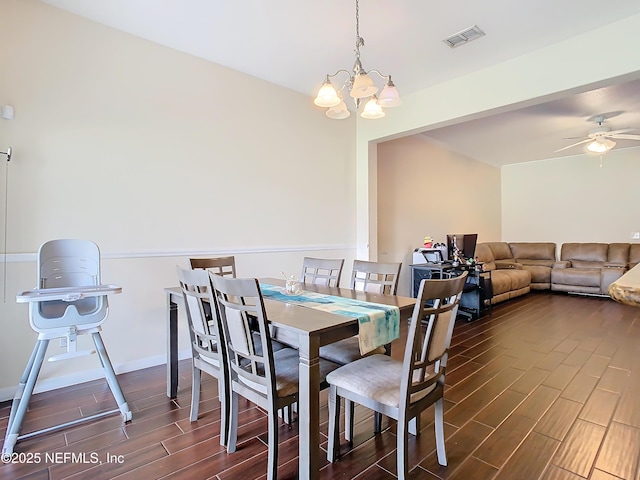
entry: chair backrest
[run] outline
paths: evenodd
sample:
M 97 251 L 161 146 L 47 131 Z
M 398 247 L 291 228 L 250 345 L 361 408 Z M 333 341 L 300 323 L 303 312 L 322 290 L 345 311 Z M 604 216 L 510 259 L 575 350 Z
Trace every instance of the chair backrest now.
M 303 261 L 302 275 L 300 281 L 304 284 L 310 284 L 334 287 L 339 286 L 340 279 L 344 263 L 344 259 L 323 259 L 319 258 L 305 257 Z
M 92 241 L 76 239 L 58 239 L 46 242 L 40 246 L 37 259 L 38 281 L 38 289 L 45 289 L 67 287 L 80 287 L 100 285 L 100 252 L 98 246 Z M 108 311 L 108 304 L 107 295 L 83 298 L 71 302 L 56 300 L 30 303 L 30 319 L 32 327 L 39 332 L 75 325 L 82 325 L 86 327 L 103 323 L 106 319 Z
M 395 295 L 397 291 L 400 271 L 402 263 L 388 263 L 354 260 L 353 268 L 350 287 L 354 290 L 362 291 L 371 293 L 388 294 Z
M 222 276 L 230 276 L 236 278 L 235 256 L 225 256 L 227 257 L 203 258 L 190 258 L 190 264 L 192 269 L 205 269 Z
M 421 281 L 419 292 L 410 322 L 404 358 L 400 397 L 407 407 L 412 403 L 423 398 L 436 387 L 444 388 L 444 378 L 449 348 L 460 300 L 468 272 L 464 272 L 461 276 L 444 279 L 425 279 Z
M 190 334 L 192 354 L 193 358 L 200 358 L 218 368 L 222 368 L 224 349 L 220 337 L 218 317 L 215 313 L 215 302 L 212 294 L 209 271 L 200 269 L 190 270 L 177 267 L 178 278 L 183 295 Z M 212 319 L 208 320 L 208 312 L 212 313 Z
M 234 390 L 240 389 L 243 396 L 264 407 L 268 403 L 274 406 L 277 395 L 272 345 L 262 296 L 257 278 L 231 278 L 210 274 L 215 299 L 226 348 L 230 377 Z M 252 335 L 252 325 L 256 325 L 259 335 Z

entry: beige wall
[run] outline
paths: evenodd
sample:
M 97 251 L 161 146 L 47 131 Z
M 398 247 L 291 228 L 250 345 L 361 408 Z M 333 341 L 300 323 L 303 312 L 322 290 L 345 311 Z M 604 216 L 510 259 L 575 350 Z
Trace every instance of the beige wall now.
M 298 274 L 304 254 L 346 258 L 349 266 L 355 253 L 355 121 L 331 121 L 305 96 L 179 52 L 116 31 L 31 0 L 7 0 L 0 3 L 0 66 L 0 103 L 15 107 L 15 120 L 0 120 L 0 148 L 12 145 L 15 153 L 8 167 L 7 255 L 5 297 L 0 306 L 0 401 L 11 395 L 36 340 L 28 324 L 27 305 L 14 303 L 16 293 L 36 286 L 35 252 L 40 244 L 52 238 L 88 238 L 99 244 L 103 253 L 103 282 L 123 285 L 123 294 L 112 297 L 110 317 L 104 327 L 104 338 L 117 371 L 129 370 L 163 362 L 166 350 L 164 287 L 176 284 L 175 264 L 186 266 L 188 255 L 238 254 L 238 272 L 244 276 L 276 276 L 283 270 Z M 41 389 L 96 376 L 97 358 L 90 358 L 44 365 Z M 186 332 L 182 329 L 180 349 L 186 354 Z M 7 171 L 0 169 L 0 185 L 5 185 Z
M 639 242 L 631 239 L 631 232 L 640 231 L 640 189 L 637 184 L 640 177 L 640 147 L 621 150 L 613 150 L 602 156 L 602 167 L 599 155 L 580 155 L 564 158 L 502 167 L 502 236 L 505 241 L 551 241 L 560 244 L 567 242 Z
M 425 236 L 430 235 L 438 242 L 445 242 L 448 233 L 475 233 L 479 235 L 478 241 L 492 241 L 501 239 L 500 192 L 500 173 L 499 169 L 453 153 L 430 143 L 418 135 L 378 144 L 377 159 L 378 260 L 403 263 L 399 288 L 399 294 L 410 295 L 410 269 L 413 249 L 421 246 Z
M 388 110 L 384 121 L 358 122 L 356 131 L 357 191 L 357 232 L 358 254 L 363 257 L 376 254 L 377 221 L 376 178 L 377 162 L 375 144 L 400 137 L 473 118 L 480 118 L 502 111 L 508 111 L 556 97 L 561 93 L 578 91 L 608 84 L 619 77 L 636 78 L 640 77 L 640 56 L 636 52 L 640 39 L 640 15 L 636 15 L 567 40 L 440 84 L 403 97 L 403 106 Z M 395 82 L 402 93 L 402 80 L 394 77 Z M 606 58 L 607 62 L 593 62 L 592 58 Z

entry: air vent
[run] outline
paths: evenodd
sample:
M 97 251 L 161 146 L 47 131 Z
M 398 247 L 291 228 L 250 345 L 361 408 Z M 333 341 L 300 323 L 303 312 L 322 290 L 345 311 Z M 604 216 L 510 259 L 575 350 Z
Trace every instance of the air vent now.
M 481 37 L 486 34 L 476 25 L 471 27 L 461 31 L 443 40 L 446 44 L 453 48 L 463 45 L 471 41 Z

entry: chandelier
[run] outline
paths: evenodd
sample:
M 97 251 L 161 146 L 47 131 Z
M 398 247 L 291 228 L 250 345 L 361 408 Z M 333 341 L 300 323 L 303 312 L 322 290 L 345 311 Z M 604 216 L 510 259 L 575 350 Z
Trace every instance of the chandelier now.
M 354 99 L 356 110 L 362 102 L 366 101 L 361 117 L 368 119 L 375 119 L 385 117 L 384 107 L 394 107 L 402 103 L 390 75 L 384 75 L 376 70 L 365 71 L 360 60 L 360 47 L 364 46 L 364 40 L 359 33 L 359 4 L 356 0 L 356 25 L 355 62 L 351 72 L 345 69 L 339 70 L 332 75 L 327 75 L 314 101 L 315 105 L 328 108 L 326 115 L 333 119 L 344 119 L 351 116 L 341 92 L 347 88 L 350 97 Z M 375 73 L 386 81 L 385 85 L 380 94 L 376 95 L 379 89 L 368 74 Z M 347 78 L 340 88 L 336 89 L 330 80 L 342 73 L 347 73 Z

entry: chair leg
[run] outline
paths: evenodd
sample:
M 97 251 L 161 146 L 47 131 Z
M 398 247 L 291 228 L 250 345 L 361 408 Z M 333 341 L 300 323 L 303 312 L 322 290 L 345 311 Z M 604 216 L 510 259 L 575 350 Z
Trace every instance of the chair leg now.
M 443 466 L 447 466 L 447 462 L 445 446 L 444 428 L 443 411 L 443 399 L 441 398 L 435 402 L 434 406 L 435 416 L 434 421 L 436 442 L 438 463 Z
M 268 457 L 267 476 L 267 480 L 276 480 L 277 476 L 278 448 L 278 426 L 279 424 L 277 411 L 274 406 L 269 413 L 268 438 Z M 285 411 L 290 410 L 290 405 L 285 407 Z
M 38 340 L 31 355 L 13 400 L 2 450 L 2 454 L 12 454 L 15 445 L 18 439 L 19 434 L 37 378 L 39 374 L 49 342 L 49 340 Z
M 231 392 L 230 399 L 230 409 L 229 422 L 228 429 L 229 429 L 227 445 L 227 452 L 232 453 L 236 451 L 236 447 L 238 427 L 238 411 L 239 407 L 238 402 L 238 394 L 235 392 Z
M 355 406 L 354 402 L 350 400 L 345 398 L 345 439 L 352 444 L 353 440 L 355 413 Z
M 130 409 L 123 394 L 120 386 L 117 380 L 116 375 L 99 332 L 93 332 L 92 337 L 99 357 L 105 373 L 105 377 L 115 399 L 125 422 L 132 420 L 132 414 Z
M 408 424 L 404 421 L 398 421 L 397 428 L 397 472 L 399 480 L 403 480 L 407 479 L 409 470 L 408 467 Z
M 420 432 L 421 428 L 421 425 L 420 416 L 418 413 L 418 415 L 410 420 L 408 429 L 409 433 L 415 436 L 418 436 Z
M 192 367 L 192 395 L 190 417 L 190 421 L 194 422 L 198 419 L 199 409 L 200 396 L 201 382 L 201 370 L 194 365 Z M 222 434 L 222 428 L 221 431 Z
M 378 412 L 374 412 L 374 434 L 380 434 L 382 430 L 382 414 Z
M 223 372 L 220 372 L 220 376 L 218 379 L 218 390 L 220 406 L 220 445 L 225 446 L 227 445 L 229 434 L 230 402 L 227 391 L 228 390 L 227 383 L 223 376 Z
M 340 398 L 337 394 L 337 388 L 333 385 L 331 385 L 328 399 L 329 417 L 327 456 L 328 461 L 333 463 L 337 460 L 339 453 L 339 430 L 340 408 Z

